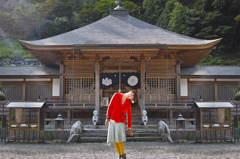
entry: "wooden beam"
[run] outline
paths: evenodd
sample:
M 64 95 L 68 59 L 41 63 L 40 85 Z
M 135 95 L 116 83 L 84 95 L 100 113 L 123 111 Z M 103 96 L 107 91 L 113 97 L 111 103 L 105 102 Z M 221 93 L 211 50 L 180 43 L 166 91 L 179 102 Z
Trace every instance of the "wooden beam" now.
M 79 49 L 78 48 L 78 53 L 81 58 L 82 60 L 83 58 L 83 56 Z
M 154 78 L 155 76 L 155 78 L 160 77 L 173 77 L 180 76 L 180 73 L 167 73 L 169 74 L 163 73 L 159 73 L 151 72 L 147 72 L 146 75 L 146 77 L 150 78 Z
M 90 73 L 75 73 L 74 72 L 74 77 L 90 77 L 88 78 L 94 77 L 94 73 L 92 72 L 88 72 Z M 64 74 L 59 74 L 65 76 L 72 77 L 73 75 L 72 73 L 62 73 Z
M 121 73 L 136 72 L 140 72 L 137 70 L 128 69 L 126 70 L 120 70 L 120 72 Z M 119 70 L 102 70 L 102 73 L 118 73 L 119 71 Z

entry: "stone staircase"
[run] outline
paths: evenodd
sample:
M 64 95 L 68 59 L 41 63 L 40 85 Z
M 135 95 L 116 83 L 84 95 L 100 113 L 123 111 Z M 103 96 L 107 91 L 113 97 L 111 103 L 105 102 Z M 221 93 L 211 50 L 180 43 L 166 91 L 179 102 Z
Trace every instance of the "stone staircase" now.
M 145 125 L 147 126 L 139 125 L 132 125 L 132 129 L 134 133 L 134 136 L 129 136 L 127 133 L 127 141 L 130 142 L 134 142 L 153 141 L 161 141 L 161 139 L 160 134 L 159 134 L 157 125 Z M 83 143 L 94 142 L 106 142 L 107 140 L 107 127 L 104 125 L 97 125 L 97 127 L 95 127 L 92 125 L 84 125 L 83 128 L 83 133 L 80 134 L 80 139 L 79 141 Z
M 129 136 L 127 133 L 127 141 L 130 142 L 152 141 L 161 141 L 161 139 L 160 134 L 159 134 L 157 125 L 149 125 L 143 126 L 145 125 L 139 125 L 139 123 L 141 120 L 141 111 L 139 107 L 132 107 L 132 129 L 134 133 L 134 136 Z M 106 142 L 107 140 L 107 128 L 104 124 L 106 116 L 107 108 L 108 107 L 105 107 L 100 109 L 99 117 L 100 125 L 95 126 L 91 125 L 84 125 L 83 128 L 83 132 L 84 133 L 80 134 L 80 142 L 85 142 L 83 143 L 90 142 Z M 126 123 L 127 125 L 127 120 Z

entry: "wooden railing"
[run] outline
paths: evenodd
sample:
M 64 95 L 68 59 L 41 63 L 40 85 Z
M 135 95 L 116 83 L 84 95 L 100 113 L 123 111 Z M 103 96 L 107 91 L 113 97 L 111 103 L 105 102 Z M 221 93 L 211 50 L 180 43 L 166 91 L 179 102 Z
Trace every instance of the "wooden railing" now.
M 157 101 L 146 101 L 145 108 L 149 108 L 164 109 L 191 109 L 194 105 L 194 100 L 172 100 L 167 102 Z
M 83 101 L 77 101 L 61 100 L 47 100 L 46 102 L 48 109 L 75 109 L 80 108 L 78 109 L 85 108 L 95 108 L 95 101 L 89 101 L 91 100 Z

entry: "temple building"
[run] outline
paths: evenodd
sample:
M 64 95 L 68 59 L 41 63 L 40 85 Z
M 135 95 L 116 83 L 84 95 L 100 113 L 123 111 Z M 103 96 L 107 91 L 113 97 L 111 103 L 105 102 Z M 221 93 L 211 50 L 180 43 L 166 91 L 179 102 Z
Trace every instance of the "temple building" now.
M 240 81 L 240 67 L 222 66 L 195 66 L 216 47 L 221 39 L 206 40 L 193 38 L 175 33 L 144 22 L 129 15 L 129 11 L 124 9 L 110 10 L 110 15 L 100 20 L 86 26 L 55 36 L 40 40 L 28 41 L 18 40 L 23 47 L 27 51 L 43 64 L 39 67 L 0 67 L 0 81 L 7 99 L 11 101 L 35 101 L 42 100 L 46 101 L 49 107 L 46 111 L 46 120 L 55 119 L 60 111 L 69 123 L 80 118 L 87 118 L 91 120 L 93 109 L 101 113 L 101 108 L 106 108 L 112 96 L 116 92 L 126 92 L 133 89 L 137 91 L 139 97 L 139 101 L 134 107 L 141 110 L 147 110 L 149 121 L 162 119 L 170 122 L 174 122 L 180 111 L 190 122 L 194 117 L 195 113 L 192 107 L 193 101 L 228 101 L 233 99 L 233 97 L 237 92 L 237 88 Z

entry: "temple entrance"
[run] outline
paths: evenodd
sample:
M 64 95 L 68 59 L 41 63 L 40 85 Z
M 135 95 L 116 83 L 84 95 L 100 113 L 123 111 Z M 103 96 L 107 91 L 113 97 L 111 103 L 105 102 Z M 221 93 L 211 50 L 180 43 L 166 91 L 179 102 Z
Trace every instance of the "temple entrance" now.
M 125 93 L 129 91 L 130 90 L 135 90 L 137 92 L 138 96 L 138 102 L 132 105 L 133 107 L 137 107 L 141 106 L 139 104 L 141 89 L 139 88 L 136 89 L 127 87 L 123 84 L 120 85 L 122 86 L 120 92 L 118 88 L 119 88 L 119 84 L 118 84 L 116 85 L 115 85 L 106 89 L 101 89 L 101 107 L 107 107 L 111 99 L 115 92 L 116 93 Z

